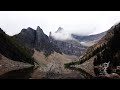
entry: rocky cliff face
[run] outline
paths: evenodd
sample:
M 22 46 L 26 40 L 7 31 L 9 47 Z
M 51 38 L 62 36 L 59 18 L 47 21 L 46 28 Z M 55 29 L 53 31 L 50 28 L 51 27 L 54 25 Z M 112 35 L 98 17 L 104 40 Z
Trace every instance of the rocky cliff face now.
M 61 28 L 60 26 L 57 31 L 54 33 L 61 33 L 63 30 L 62 26 Z
M 42 29 L 38 26 L 36 30 L 35 30 L 31 28 L 24 29 L 18 34 L 14 36 L 13 37 L 17 39 L 20 43 L 26 47 L 30 48 L 31 49 L 35 49 L 39 51 L 43 51 L 46 56 L 49 55 L 55 51 L 61 53 L 59 50 L 59 48 L 58 48 L 50 42 L 49 37 L 45 34 L 44 33 Z
M 35 38 L 36 36 L 35 41 L 35 49 L 37 49 L 39 51 L 49 52 L 53 52 L 54 51 L 52 45 L 49 40 L 48 36 L 43 33 L 42 29 L 38 26 L 36 31 Z
M 104 35 L 105 37 L 106 32 L 101 33 L 99 34 L 93 35 L 83 36 L 72 34 L 71 35 L 72 38 L 71 39 L 63 40 L 65 39 L 61 40 L 57 39 L 53 36 L 55 35 L 52 35 L 52 32 L 50 32 L 49 37 L 50 41 L 54 44 L 59 47 L 62 52 L 68 55 L 72 55 L 81 56 L 87 49 L 89 47 L 93 45 L 99 41 Z M 64 34 L 64 29 L 60 27 L 59 27 L 57 31 L 55 33 L 57 36 L 57 33 L 62 34 Z
M 35 39 L 36 37 L 36 33 L 34 29 L 33 31 L 33 29 L 29 27 L 30 28 L 24 29 L 22 29 L 21 33 L 18 34 L 14 36 L 20 43 L 25 45 L 26 46 L 30 48 L 34 48 Z
M 81 38 L 76 38 L 79 36 L 74 36 L 73 38 L 75 39 L 71 40 L 58 40 L 54 39 L 54 36 L 53 38 L 51 31 L 49 37 L 45 34 L 44 33 L 42 29 L 38 26 L 36 30 L 35 30 L 31 28 L 30 27 L 26 29 L 22 29 L 22 31 L 18 34 L 14 36 L 13 37 L 19 41 L 17 42 L 19 42 L 24 46 L 31 49 L 35 49 L 41 52 L 42 51 L 44 52 L 46 56 L 47 56 L 54 52 L 54 51 L 59 53 L 63 53 L 69 55 L 73 55 L 80 56 L 86 51 L 89 46 L 82 45 L 80 41 L 85 41 L 90 42 L 88 41 L 98 38 L 96 37 L 101 37 L 105 34 L 102 34 L 94 36 L 94 34 L 92 37 L 92 35 L 88 37 L 86 36 L 85 36 Z M 54 33 L 61 33 L 62 31 L 62 35 L 64 33 L 64 29 L 60 27 L 59 27 L 57 31 Z M 91 36 L 91 40 L 90 38 Z M 95 37 L 97 38 L 94 38 Z M 77 39 L 79 40 L 76 40 Z

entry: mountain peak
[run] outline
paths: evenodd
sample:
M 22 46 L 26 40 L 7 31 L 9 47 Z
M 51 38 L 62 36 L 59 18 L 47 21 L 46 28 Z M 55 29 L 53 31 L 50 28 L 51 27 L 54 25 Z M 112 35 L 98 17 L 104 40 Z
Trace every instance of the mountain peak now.
M 30 27 L 27 28 L 28 30 L 33 28 Z
M 35 30 L 30 27 L 26 28 L 28 29 L 23 28 L 21 31 L 21 33 L 24 33 L 22 34 L 27 33 L 33 33 L 34 31 Z
M 61 28 L 60 26 L 57 31 L 54 33 L 61 33 L 63 30 L 62 26 Z
M 41 30 L 40 26 L 37 26 L 37 30 Z
M 49 37 L 53 36 L 52 35 L 52 32 L 49 32 Z
M 60 29 L 64 29 L 61 27 L 57 28 Z
M 43 31 L 38 25 L 37 27 L 37 31 L 41 32 L 42 34 L 43 32 Z
M 5 33 L 1 28 L 0 29 L 0 33 Z

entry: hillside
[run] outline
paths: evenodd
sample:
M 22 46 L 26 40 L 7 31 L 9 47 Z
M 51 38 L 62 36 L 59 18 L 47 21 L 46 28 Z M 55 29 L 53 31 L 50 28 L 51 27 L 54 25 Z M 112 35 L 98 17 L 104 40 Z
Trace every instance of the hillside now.
M 0 54 L 1 54 L 10 59 L 16 61 L 18 61 L 26 63 L 34 64 L 34 59 L 32 57 L 33 52 L 30 50 L 20 45 L 19 44 L 17 41 L 6 34 L 5 33 L 1 28 L 0 30 Z
M 97 34 L 91 35 L 80 35 L 72 34 L 72 37 L 79 41 L 82 45 L 87 46 L 88 46 L 88 47 L 93 45 L 99 41 L 103 36 L 105 36 L 107 31 Z
M 102 63 L 110 61 L 114 66 L 116 66 L 120 64 L 119 55 L 120 57 L 119 53 L 120 49 L 120 42 L 119 44 L 120 40 L 120 24 L 118 24 L 110 28 L 110 30 L 108 30 L 107 34 L 96 44 L 92 46 L 89 48 L 88 49 L 84 56 L 80 59 L 81 63 L 82 63 L 95 55 L 97 55 L 98 59 L 96 58 L 97 60 L 95 60 L 95 65 L 98 65 Z M 99 58 L 100 60 L 98 60 Z M 101 59 L 100 58 L 101 56 Z
M 105 63 L 111 62 L 110 63 L 107 69 L 108 71 L 109 69 L 109 73 L 114 73 L 112 72 L 119 74 L 120 76 L 119 70 L 120 72 L 120 70 L 116 68 L 119 66 L 120 66 L 120 23 L 118 23 L 118 24 L 111 27 L 107 32 L 107 34 L 94 45 L 89 48 L 88 49 L 84 55 L 80 58 L 78 62 L 73 62 L 65 65 L 68 67 L 71 65 L 74 65 L 86 63 L 86 61 L 88 61 L 92 58 L 94 60 L 93 64 L 94 66 L 98 66 L 98 67 Z M 113 71 L 114 69 L 118 71 Z

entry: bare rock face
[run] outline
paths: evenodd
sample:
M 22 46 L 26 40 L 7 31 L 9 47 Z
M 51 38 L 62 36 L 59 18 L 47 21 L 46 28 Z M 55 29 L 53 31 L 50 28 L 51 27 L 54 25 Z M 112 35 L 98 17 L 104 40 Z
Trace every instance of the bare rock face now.
M 52 41 L 51 42 L 60 48 L 60 50 L 64 53 L 68 55 L 72 55 L 81 56 L 87 48 L 87 47 L 81 45 L 80 43 L 73 40 L 62 41 L 51 39 Z
M 51 32 L 50 31 L 49 37 L 50 41 L 58 47 L 59 47 L 60 50 L 64 53 L 68 55 L 74 55 L 79 56 L 83 55 L 83 54 L 87 49 L 89 47 L 98 42 L 100 38 L 101 38 L 107 33 L 105 32 L 98 34 L 92 35 L 84 36 L 73 34 L 71 34 L 72 39 L 68 40 L 59 40 L 54 38 L 54 35 L 53 37 Z M 58 34 L 63 33 L 64 33 L 64 29 L 60 27 L 59 27 L 57 31 L 54 33 L 60 33 Z
M 42 29 L 38 26 L 36 30 L 35 30 L 31 28 L 30 27 L 26 29 L 22 29 L 22 30 L 18 35 L 12 36 L 15 38 L 23 45 L 26 47 L 31 49 L 35 49 L 39 51 L 42 51 L 46 54 L 44 55 L 48 55 L 54 52 L 54 51 L 59 52 L 60 52 L 58 48 L 50 42 L 49 37 L 45 34 L 44 33 Z
M 44 34 L 42 29 L 38 26 L 36 32 L 36 33 L 35 37 L 36 35 L 35 42 L 36 47 L 41 46 L 42 46 L 43 43 L 49 43 L 49 41 L 48 36 Z
M 17 38 L 19 42 L 30 48 L 33 48 L 34 47 L 35 39 L 36 36 L 34 35 L 36 34 L 35 30 L 29 27 L 30 28 L 24 29 L 22 29 L 21 33 L 20 33 L 14 37 L 16 37 L 16 40 Z
M 61 33 L 63 30 L 62 26 L 61 28 L 60 26 L 57 31 L 54 33 Z
M 36 31 L 36 35 L 34 36 L 36 36 L 35 41 L 35 48 L 40 51 L 40 50 L 44 50 L 44 52 L 47 47 L 47 50 L 50 44 L 50 42 L 48 36 L 43 33 L 42 29 L 38 26 Z
M 53 37 L 51 31 L 49 35 L 50 42 L 51 42 L 59 48 L 61 52 L 65 53 L 63 54 L 71 55 L 80 56 L 84 53 L 87 48 L 86 46 L 81 45 L 79 41 L 75 40 L 58 40 L 54 38 L 54 35 Z M 60 32 L 64 33 L 64 29 L 60 27 L 59 27 L 57 31 L 54 33 L 62 33 Z
M 26 29 L 22 29 L 22 31 L 18 34 L 12 37 L 15 37 L 20 43 L 28 48 L 33 49 L 35 49 L 39 51 L 42 51 L 46 54 L 44 55 L 49 55 L 55 51 L 61 53 L 63 53 L 69 55 L 73 55 L 80 56 L 87 50 L 88 46 L 85 46 L 80 43 L 79 40 L 57 40 L 52 37 L 52 33 L 50 32 L 49 38 L 46 34 L 45 35 L 42 29 L 38 26 L 36 30 L 35 30 L 31 28 L 30 27 Z M 54 33 L 60 33 L 60 32 L 64 33 L 64 29 L 60 27 L 59 27 L 57 31 Z M 93 35 L 92 38 L 94 37 Z
M 53 37 L 52 36 L 52 32 L 49 32 L 49 38 Z

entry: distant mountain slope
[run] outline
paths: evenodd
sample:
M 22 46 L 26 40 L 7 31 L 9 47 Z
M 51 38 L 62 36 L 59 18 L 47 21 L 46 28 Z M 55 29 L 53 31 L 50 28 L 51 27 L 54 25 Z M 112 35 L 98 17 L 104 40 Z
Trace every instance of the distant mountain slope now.
M 65 54 L 70 55 L 74 55 L 78 56 L 78 57 L 82 55 L 82 54 L 86 49 L 87 47 L 81 45 L 80 43 L 73 40 L 69 40 L 63 41 L 55 40 L 54 38 L 50 40 L 52 41 L 51 42 L 57 46 L 58 46 L 62 53 L 63 52 Z
M 97 40 L 101 39 L 101 37 L 105 36 L 106 32 L 107 31 L 97 34 L 85 36 L 80 35 L 82 36 L 73 34 L 71 35 L 76 39 L 80 41 L 88 41 Z
M 58 48 L 50 42 L 49 37 L 45 34 L 44 33 L 40 27 L 38 25 L 37 30 L 35 30 L 31 28 L 30 27 L 26 29 L 22 29 L 22 31 L 18 34 L 13 36 L 14 38 L 18 40 L 21 44 L 22 45 L 26 47 L 31 49 L 35 49 L 39 51 L 43 51 L 46 56 L 47 56 L 54 52 L 55 51 L 61 53 L 59 49 L 60 48 Z
M 56 30 L 55 34 L 51 35 L 53 34 L 50 32 L 49 37 L 51 42 L 60 48 L 60 50 L 64 53 L 68 55 L 72 55 L 81 56 L 87 49 L 89 47 L 96 43 L 97 43 L 98 40 L 103 37 L 106 33 L 106 32 L 101 33 L 99 34 L 86 36 L 82 36 L 73 34 L 72 33 L 70 38 L 68 34 L 68 36 L 63 36 L 61 35 L 66 35 L 66 34 L 63 28 L 59 27 L 57 31 Z M 55 35 L 59 35 L 60 39 L 61 37 L 65 37 L 65 39 L 61 38 L 63 39 L 61 40 Z
M 103 36 L 105 36 L 107 31 L 103 32 L 98 34 L 85 36 L 80 35 L 72 34 L 72 37 L 81 42 L 81 44 L 87 46 L 91 46 L 98 42 Z
M 98 43 L 94 45 L 89 48 L 88 49 L 84 56 L 81 58 L 82 63 L 83 62 L 94 56 L 96 56 L 94 63 L 96 65 L 98 65 L 102 63 L 110 61 L 112 65 L 116 66 L 119 65 L 120 65 L 120 52 L 119 54 L 120 50 L 120 23 L 116 25 L 110 28 L 110 29 L 107 33 Z
M 92 74 L 94 75 L 95 74 L 94 78 L 103 78 L 116 79 L 120 79 L 120 67 L 119 69 L 120 65 L 120 23 L 117 24 L 113 26 L 107 31 L 106 35 L 99 40 L 98 43 L 94 44 L 93 46 L 89 47 L 85 53 L 85 54 L 80 57 L 79 61 L 75 62 L 66 63 L 65 66 L 66 68 L 70 68 L 71 66 L 76 68 L 80 68 L 92 75 Z
M 33 52 L 30 50 L 20 45 L 19 44 L 17 41 L 6 34 L 5 33 L 1 28 L 0 30 L 0 53 L 6 57 L 12 60 L 17 61 L 18 61 L 26 63 L 34 64 L 34 59 L 32 57 Z
M 61 27 L 59 27 L 57 31 L 54 33 L 61 33 L 64 29 Z
M 49 37 L 49 38 L 51 42 L 52 43 L 58 47 L 62 53 L 69 55 L 74 55 L 78 56 L 78 57 L 82 55 L 87 48 L 87 47 L 80 44 L 80 42 L 74 39 L 73 40 L 71 39 L 67 39 L 67 38 L 60 40 L 55 38 L 54 35 L 52 35 L 51 31 Z M 59 35 L 57 33 L 61 34 L 61 36 L 60 34 L 61 38 L 64 33 L 64 29 L 60 27 L 59 27 L 57 31 L 56 30 L 55 35 Z
M 74 62 L 67 64 L 66 65 L 66 66 L 80 64 L 85 63 L 85 62 L 90 60 L 92 57 L 94 61 L 93 65 L 94 63 L 94 66 L 97 66 L 106 62 L 109 62 L 110 60 L 110 67 L 113 68 L 117 66 L 120 66 L 120 23 L 117 23 L 119 24 L 113 26 L 108 30 L 106 35 L 100 40 L 99 41 L 99 42 L 89 48 L 88 49 L 84 55 L 82 56 L 78 62 Z

